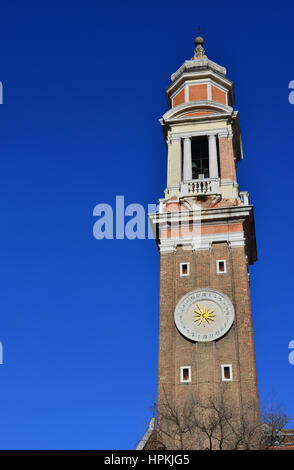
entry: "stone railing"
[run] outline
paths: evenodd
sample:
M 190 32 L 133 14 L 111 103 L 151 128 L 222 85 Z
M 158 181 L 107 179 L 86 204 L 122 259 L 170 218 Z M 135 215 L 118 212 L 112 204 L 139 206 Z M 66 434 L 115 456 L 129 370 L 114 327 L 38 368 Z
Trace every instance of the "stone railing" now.
M 219 178 L 210 178 L 208 179 L 198 179 L 180 183 L 180 196 L 182 197 L 186 196 L 203 195 L 220 194 Z

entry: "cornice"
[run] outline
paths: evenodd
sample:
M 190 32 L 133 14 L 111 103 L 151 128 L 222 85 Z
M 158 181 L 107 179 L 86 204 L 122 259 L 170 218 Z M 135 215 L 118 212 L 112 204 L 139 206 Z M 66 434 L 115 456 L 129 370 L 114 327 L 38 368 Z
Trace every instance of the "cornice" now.
M 215 128 L 207 130 L 196 131 L 186 132 L 181 132 L 179 129 L 179 132 L 174 132 L 170 134 L 168 138 L 168 142 L 172 142 L 185 138 L 199 137 L 200 136 L 217 135 L 220 137 L 232 137 L 232 134 L 230 130 L 226 128 L 222 127 L 215 127 Z
M 208 110 L 215 111 L 222 114 L 231 116 L 235 113 L 232 107 L 215 101 L 209 100 L 194 101 L 186 102 L 168 110 L 162 117 L 167 123 L 173 119 L 176 120 L 180 120 L 180 119 L 184 120 L 191 119 L 191 117 L 183 117 L 178 115 L 183 113 L 202 110 L 204 108 Z M 195 116 L 202 118 L 211 117 L 211 115 L 206 115 L 204 116 Z M 219 117 L 219 113 L 217 116 Z
M 197 70 L 211 70 L 219 74 L 224 77 L 226 76 L 226 68 L 217 64 L 209 59 L 208 58 L 204 58 L 202 59 L 198 59 L 186 60 L 182 66 L 175 72 L 171 75 L 171 81 L 173 82 L 187 70 L 192 70 L 190 69 Z
M 148 216 L 150 220 L 154 234 L 159 234 L 158 228 L 163 229 L 167 229 L 173 225 L 191 226 L 191 221 L 193 222 L 192 226 L 209 225 L 217 225 L 223 222 L 242 223 L 246 234 L 244 239 L 249 260 L 249 264 L 253 264 L 257 259 L 257 253 L 255 231 L 253 205 L 239 206 L 225 208 L 200 208 L 200 210 L 176 212 L 165 212 L 149 214 Z M 214 236 L 213 240 L 218 241 L 226 240 L 231 242 L 235 232 L 225 232 L 222 234 L 217 234 L 209 235 L 210 238 Z M 182 236 L 176 244 L 186 243 L 191 245 L 191 239 L 195 237 L 186 238 Z M 162 239 L 157 237 L 157 243 L 160 249 Z M 205 240 L 204 235 L 196 237 L 197 241 L 201 238 Z M 172 239 L 168 239 L 172 243 Z
M 156 224 L 173 223 L 189 221 L 193 220 L 197 221 L 201 220 L 201 224 L 206 222 L 211 221 L 234 219 L 238 218 L 243 220 L 248 217 L 253 209 L 252 204 L 247 206 L 238 206 L 223 208 L 201 208 L 201 207 L 197 210 L 176 211 L 172 212 L 165 212 L 149 214 L 148 215 L 151 221 Z
M 211 249 L 213 243 L 226 242 L 231 248 L 238 247 L 245 247 L 246 241 L 244 236 L 244 232 L 235 232 L 231 233 L 225 232 L 227 233 L 205 235 L 199 236 L 187 237 L 161 238 L 159 242 L 159 249 L 161 253 L 171 253 L 176 252 L 177 246 L 180 245 L 194 251 L 209 250 Z

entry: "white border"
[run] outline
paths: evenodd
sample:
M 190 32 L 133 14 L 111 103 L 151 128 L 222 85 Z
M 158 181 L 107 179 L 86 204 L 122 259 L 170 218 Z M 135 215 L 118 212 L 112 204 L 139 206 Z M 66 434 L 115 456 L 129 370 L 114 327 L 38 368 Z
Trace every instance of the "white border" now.
M 227 273 L 227 269 L 226 260 L 224 259 L 220 259 L 222 260 L 216 260 L 217 272 L 217 274 L 223 274 Z M 224 271 L 220 271 L 219 268 L 219 263 L 222 262 L 224 263 Z
M 190 262 L 182 262 L 184 263 L 180 263 L 180 275 L 181 277 L 185 277 L 190 276 Z M 182 266 L 184 265 L 187 265 L 187 274 L 183 274 Z
M 180 382 L 183 383 L 191 383 L 191 366 L 181 366 L 180 371 Z M 183 371 L 184 369 L 188 369 L 189 373 L 189 378 L 188 380 L 184 380 L 183 375 Z
M 232 368 L 232 364 L 222 364 L 221 367 L 222 381 L 227 382 L 229 382 L 233 380 Z M 224 368 L 226 367 L 229 367 L 230 371 L 230 377 L 229 379 L 225 378 L 224 372 Z

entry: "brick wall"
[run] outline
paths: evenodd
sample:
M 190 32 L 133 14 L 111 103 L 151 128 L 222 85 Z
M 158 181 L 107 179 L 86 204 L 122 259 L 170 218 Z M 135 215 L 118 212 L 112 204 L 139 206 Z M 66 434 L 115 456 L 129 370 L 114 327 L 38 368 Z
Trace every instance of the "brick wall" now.
M 165 393 L 176 403 L 183 403 L 193 393 L 203 401 L 205 398 L 218 396 L 224 389 L 226 400 L 236 409 L 245 409 L 247 403 L 254 404 L 258 410 L 258 395 L 252 322 L 246 255 L 243 247 L 230 248 L 227 243 L 213 243 L 211 250 L 195 251 L 178 247 L 176 253 L 162 253 L 160 272 L 161 279 L 160 294 L 159 356 L 158 403 L 165 400 Z M 207 343 L 193 342 L 183 337 L 178 331 L 174 322 L 174 312 L 177 302 L 189 291 L 203 287 L 210 287 L 221 291 L 231 299 L 235 309 L 235 321 L 228 333 L 217 341 Z M 223 382 L 221 376 L 221 364 L 232 364 L 233 382 Z M 184 384 L 180 383 L 180 366 L 191 366 L 192 382 Z M 190 262 L 190 276 L 180 277 L 180 263 Z M 217 259 L 226 261 L 227 272 L 223 274 L 217 274 L 216 263 Z M 256 412 L 251 419 L 258 419 Z
M 222 179 L 228 179 L 236 182 L 236 173 L 234 159 L 234 155 L 232 139 L 225 137 L 219 137 L 219 147 L 220 169 L 220 175 Z

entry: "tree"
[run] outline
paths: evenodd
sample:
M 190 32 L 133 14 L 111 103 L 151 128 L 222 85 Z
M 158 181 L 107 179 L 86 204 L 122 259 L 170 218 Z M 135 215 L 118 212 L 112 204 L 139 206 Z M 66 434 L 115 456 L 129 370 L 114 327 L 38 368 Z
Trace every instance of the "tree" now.
M 188 449 L 203 449 L 211 450 L 216 449 L 220 450 L 227 449 L 259 449 L 264 447 L 264 444 L 261 432 L 261 425 L 257 410 L 248 403 L 242 417 L 238 412 L 236 407 L 231 406 L 230 400 L 226 399 L 224 390 L 218 397 L 210 398 L 204 402 L 199 400 L 197 396 L 191 395 L 181 406 L 174 404 L 165 392 L 164 398 L 158 406 L 157 415 L 157 442 L 163 447 L 167 449 L 183 450 Z
M 285 436 L 282 431 L 286 427 L 290 420 L 289 416 L 286 410 L 281 406 L 269 401 L 263 406 L 261 410 L 262 428 L 266 447 L 268 447 L 282 444 L 285 440 Z

